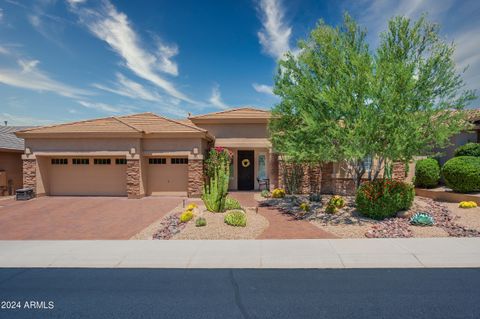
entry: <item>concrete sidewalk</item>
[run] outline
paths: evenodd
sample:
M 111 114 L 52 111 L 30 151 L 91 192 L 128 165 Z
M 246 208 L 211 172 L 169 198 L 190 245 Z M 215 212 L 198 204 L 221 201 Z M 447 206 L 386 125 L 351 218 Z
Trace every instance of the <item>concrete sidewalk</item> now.
M 118 268 L 406 268 L 429 267 L 480 267 L 480 238 L 413 238 L 411 239 L 328 239 L 294 240 L 182 241 L 139 241 L 135 240 L 125 241 L 0 241 L 0 267 L 55 267 Z

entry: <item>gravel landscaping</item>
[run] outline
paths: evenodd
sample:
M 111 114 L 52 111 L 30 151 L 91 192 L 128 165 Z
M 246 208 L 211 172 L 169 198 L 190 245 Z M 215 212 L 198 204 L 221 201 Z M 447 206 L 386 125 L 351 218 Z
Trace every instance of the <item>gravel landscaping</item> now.
M 254 239 L 260 235 L 269 225 L 268 221 L 261 215 L 257 213 L 255 209 L 248 208 L 246 209 L 247 219 L 247 223 L 246 227 L 236 227 L 230 226 L 224 223 L 224 219 L 225 213 L 214 213 L 204 210 L 196 215 L 190 222 L 184 224 L 185 228 L 171 239 L 178 240 L 222 240 L 245 239 Z M 196 227 L 195 220 L 198 217 L 203 217 L 207 220 L 207 225 L 202 227 Z
M 464 209 L 458 208 L 458 203 L 450 203 L 436 202 L 429 198 L 415 197 L 414 203 L 410 210 L 401 212 L 394 218 L 389 218 L 379 221 L 363 217 L 355 208 L 353 196 L 344 196 L 346 205 L 334 214 L 325 213 L 325 207 L 331 196 L 323 195 L 320 203 L 310 202 L 310 209 L 307 213 L 298 208 L 301 203 L 308 202 L 308 196 L 287 196 L 282 199 L 261 199 L 261 205 L 275 207 L 284 213 L 292 216 L 297 219 L 306 219 L 316 226 L 337 236 L 343 238 L 395 238 L 418 237 L 480 237 L 480 208 Z M 435 226 L 424 227 L 411 225 L 409 219 L 415 212 L 426 212 L 435 218 Z

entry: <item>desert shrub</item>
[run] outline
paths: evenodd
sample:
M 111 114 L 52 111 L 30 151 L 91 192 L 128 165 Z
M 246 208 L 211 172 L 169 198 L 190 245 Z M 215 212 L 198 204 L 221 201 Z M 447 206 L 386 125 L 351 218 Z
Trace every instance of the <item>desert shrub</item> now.
M 362 184 L 357 191 L 356 196 L 356 206 L 359 212 L 363 214 L 364 216 L 375 219 L 382 219 L 395 216 L 398 211 L 409 209 L 413 202 L 415 193 L 412 185 L 402 182 L 389 179 L 383 180 L 376 180 Z
M 241 207 L 240 203 L 236 199 L 229 197 L 227 197 L 225 203 L 225 210 L 241 209 Z
M 185 211 L 180 215 L 180 222 L 184 223 L 190 221 L 194 216 L 193 212 L 189 210 Z
M 234 226 L 245 227 L 247 222 L 247 217 L 244 211 L 240 210 L 233 210 L 226 213 L 224 218 L 224 222 L 230 226 Z
M 459 157 L 455 157 L 447 161 L 442 168 L 442 172 L 446 185 L 454 191 L 464 193 L 480 191 L 480 157 L 466 156 L 461 156 Z
M 480 143 L 468 143 L 464 145 L 457 148 L 454 155 L 455 157 L 464 156 L 471 156 L 480 157 Z
M 267 198 L 271 196 L 271 195 L 269 191 L 265 189 L 266 190 L 262 190 L 261 192 L 261 196 L 265 198 Z
M 196 219 L 195 224 L 196 227 L 202 227 L 207 225 L 207 222 L 205 218 L 204 217 L 200 217 Z
M 415 186 L 420 187 L 427 188 L 431 188 L 437 186 L 440 178 L 440 167 L 437 161 L 431 158 L 426 158 L 428 159 L 423 159 L 416 162 L 415 169 Z
M 462 208 L 473 208 L 477 207 L 477 203 L 473 201 L 462 201 L 459 203 L 459 207 Z
M 435 222 L 434 223 L 434 219 L 430 214 L 421 212 L 417 212 L 410 218 L 410 222 L 412 225 L 421 226 L 433 226 Z
M 302 210 L 306 212 L 308 212 L 310 209 L 310 205 L 307 203 L 301 203 L 299 207 Z
M 281 198 L 285 197 L 285 191 L 284 189 L 276 188 L 278 189 L 274 189 L 272 193 L 272 197 L 275 198 Z
M 343 197 L 338 195 L 334 195 L 336 196 L 332 196 L 328 202 L 326 208 L 326 212 L 332 214 L 336 213 L 338 210 L 339 209 L 344 207 L 345 205 L 345 201 Z

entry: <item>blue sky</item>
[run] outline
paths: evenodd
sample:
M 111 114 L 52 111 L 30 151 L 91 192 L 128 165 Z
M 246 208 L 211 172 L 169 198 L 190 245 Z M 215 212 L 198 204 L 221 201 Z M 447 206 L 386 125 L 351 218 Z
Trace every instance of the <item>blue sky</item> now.
M 459 69 L 469 65 L 465 78 L 470 89 L 478 89 L 480 81 L 480 1 L 431 0 L 378 1 L 260 0 L 210 1 L 138 1 L 40 0 L 34 1 L 0 0 L 0 121 L 6 120 L 13 125 L 36 125 L 149 111 L 175 118 L 225 109 L 230 107 L 249 106 L 269 108 L 279 100 L 270 93 L 277 60 L 286 51 L 294 49 L 298 39 L 304 38 L 320 18 L 333 25 L 340 23 L 344 10 L 349 11 L 361 25 L 368 29 L 368 39 L 372 49 L 377 45 L 379 32 L 383 31 L 389 18 L 396 15 L 404 15 L 414 18 L 427 11 L 430 19 L 441 24 L 442 35 L 457 44 L 456 61 Z

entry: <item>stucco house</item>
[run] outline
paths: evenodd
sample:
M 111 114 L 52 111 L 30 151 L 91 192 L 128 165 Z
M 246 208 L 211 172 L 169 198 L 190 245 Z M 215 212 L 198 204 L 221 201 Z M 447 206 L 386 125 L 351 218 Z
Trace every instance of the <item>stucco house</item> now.
M 24 143 L 23 139 L 17 137 L 14 133 L 17 131 L 29 128 L 24 126 L 15 126 L 5 125 L 0 127 L 0 196 L 11 195 L 15 192 L 15 190 L 22 187 L 22 154 L 24 151 Z
M 38 195 L 85 195 L 142 197 L 148 195 L 177 195 L 200 196 L 203 185 L 203 161 L 209 149 L 214 146 L 226 147 L 234 153 L 230 186 L 232 190 L 253 190 L 259 187 L 257 178 L 269 178 L 274 187 L 278 172 L 273 171 L 271 145 L 267 137 L 267 124 L 271 112 L 252 108 L 240 108 L 220 112 L 190 117 L 184 120 L 173 120 L 151 113 L 146 113 L 97 119 L 35 128 L 20 131 L 16 133 L 18 137 L 25 139 L 25 150 L 23 156 L 23 179 L 25 187 L 33 187 Z M 250 165 L 240 165 L 246 159 Z
M 442 154 L 437 158 L 441 166 L 448 160 L 454 156 L 455 149 L 470 142 L 480 143 L 480 109 L 468 109 L 464 111 L 466 115 L 466 119 L 472 124 L 472 128 L 470 130 L 464 131 L 451 137 L 449 146 L 445 148 L 441 149 L 437 149 L 434 151 Z
M 282 157 L 275 153 L 268 138 L 268 122 L 271 116 L 269 111 L 245 107 L 189 117 L 183 120 L 173 120 L 151 113 L 105 118 L 34 128 L 16 132 L 17 136 L 25 139 L 25 148 L 23 156 L 23 187 L 33 187 L 37 195 L 108 196 L 126 196 L 133 198 L 154 195 L 177 195 L 200 196 L 204 187 L 203 162 L 211 147 L 225 147 L 233 152 L 233 160 L 231 165 L 230 190 L 259 190 L 259 180 L 268 179 L 270 188 L 284 187 L 284 173 L 289 165 L 282 162 Z M 304 165 L 300 188 L 303 193 L 315 192 L 345 194 L 353 192 L 353 183 L 337 163 L 327 163 L 321 165 Z M 404 179 L 404 164 L 394 168 L 394 175 Z

